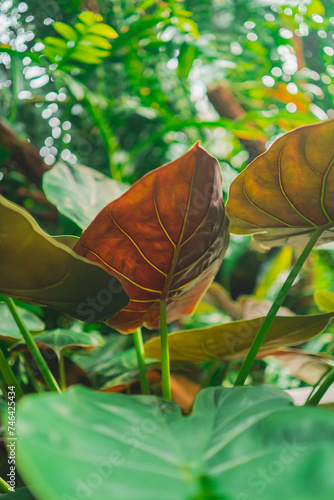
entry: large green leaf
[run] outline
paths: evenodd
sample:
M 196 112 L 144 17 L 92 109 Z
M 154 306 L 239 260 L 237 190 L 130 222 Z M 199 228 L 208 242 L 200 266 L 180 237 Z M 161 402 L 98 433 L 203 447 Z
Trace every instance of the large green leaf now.
M 332 499 L 334 484 L 334 421 L 331 412 L 310 408 L 295 408 L 288 395 L 270 386 L 242 387 L 232 389 L 210 388 L 203 391 L 197 397 L 193 414 L 183 418 L 178 407 L 153 397 L 130 397 L 125 395 L 96 393 L 78 386 L 69 389 L 64 395 L 47 394 L 30 396 L 23 399 L 18 408 L 17 421 L 19 436 L 17 454 L 19 471 L 38 500 L 74 500 L 80 498 L 131 500 L 280 500 L 284 498 L 296 500 Z
M 128 297 L 119 281 L 104 271 L 100 266 L 77 255 L 71 250 L 43 232 L 31 216 L 21 208 L 0 196 L 0 232 L 3 236 L 0 240 L 0 293 L 21 299 L 28 302 L 41 305 L 47 305 L 61 310 L 84 321 L 100 321 L 108 318 L 116 313 L 129 302 Z
M 3 303 L 0 303 L 0 337 L 4 337 L 14 339 L 21 339 L 22 336 L 8 308 L 7 304 Z M 19 307 L 18 309 L 21 316 L 26 325 L 30 331 L 35 332 L 44 330 L 45 326 L 44 322 L 37 316 L 31 312 Z
M 47 197 L 53 204 L 57 206 L 58 210 L 75 222 L 80 228 L 85 229 L 102 209 L 112 201 L 120 196 L 128 189 L 128 185 L 118 182 L 107 177 L 95 170 L 85 166 L 79 165 L 67 165 L 63 163 L 57 163 L 53 168 L 44 174 L 43 179 L 43 189 Z
M 192 362 L 225 358 L 242 357 L 246 355 L 256 336 L 265 318 L 261 317 L 253 319 L 236 321 L 210 327 L 190 330 L 178 331 L 168 335 L 168 341 L 171 360 L 180 360 Z M 282 316 L 275 318 L 259 353 L 264 354 L 282 347 L 301 344 L 323 331 L 334 316 L 334 312 L 325 314 L 286 317 Z M 145 352 L 147 357 L 161 359 L 160 338 L 150 339 L 145 345 Z
M 59 358 L 63 351 L 70 352 L 79 349 L 88 350 L 102 346 L 104 343 L 103 337 L 99 333 L 95 332 L 90 334 L 64 329 L 56 329 L 54 330 L 50 330 L 34 336 L 34 339 L 38 346 L 42 348 L 49 348 L 53 350 Z M 17 350 L 26 346 L 25 341 L 22 340 L 14 345 L 13 349 Z

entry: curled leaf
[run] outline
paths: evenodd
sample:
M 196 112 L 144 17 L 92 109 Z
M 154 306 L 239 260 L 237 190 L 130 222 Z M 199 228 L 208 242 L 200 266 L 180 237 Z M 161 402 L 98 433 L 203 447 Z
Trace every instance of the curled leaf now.
M 118 278 L 131 298 L 131 303 L 107 323 L 123 333 L 129 333 L 143 324 L 148 328 L 159 327 L 159 300 L 166 300 L 168 321 L 173 321 L 185 314 L 191 314 L 212 281 L 220 266 L 228 241 L 228 221 L 225 215 L 222 194 L 222 177 L 218 161 L 197 145 L 180 158 L 149 173 L 136 183 L 122 196 L 105 207 L 82 235 L 74 249 L 78 254 L 103 265 L 110 274 Z
M 318 124 L 305 126 L 296 129 L 279 138 L 266 152 L 257 158 L 232 182 L 226 212 L 230 220 L 232 232 L 239 234 L 248 234 L 257 233 L 255 238 L 268 246 L 288 244 L 304 246 L 315 229 L 322 227 L 328 228 L 319 239 L 318 244 L 334 240 L 334 144 L 333 140 L 334 128 L 334 120 L 329 120 Z
M 63 311 L 84 321 L 101 321 L 113 315 L 128 303 L 128 297 L 119 281 L 107 273 L 98 265 L 79 256 L 70 249 L 42 231 L 32 217 L 24 210 L 0 196 L 0 293 L 31 303 L 41 305 L 47 305 Z

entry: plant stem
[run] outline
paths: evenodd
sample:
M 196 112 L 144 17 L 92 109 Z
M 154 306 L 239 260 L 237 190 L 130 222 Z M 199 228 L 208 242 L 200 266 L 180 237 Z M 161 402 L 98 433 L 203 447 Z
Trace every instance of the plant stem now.
M 7 493 L 12 491 L 11 487 L 10 486 L 4 479 L 0 477 L 0 489 L 5 492 Z
M 28 348 L 38 367 L 46 383 L 50 390 L 61 393 L 61 391 L 54 377 L 46 363 L 31 334 L 23 321 L 13 300 L 7 296 L 3 296 L 4 299 L 24 339 Z
M 314 406 L 318 405 L 318 404 L 326 392 L 329 388 L 334 382 L 334 369 L 332 369 L 326 378 L 320 386 L 316 392 L 306 403 L 306 405 L 310 406 Z
M 0 389 L 4 398 L 4 399 L 8 400 L 8 393 L 6 389 L 5 385 L 4 385 L 2 380 L 0 380 Z
M 162 379 L 162 393 L 164 399 L 171 400 L 171 392 L 170 369 L 169 353 L 168 338 L 167 326 L 166 305 L 166 300 L 159 300 L 160 308 L 160 322 L 161 344 L 161 357 Z
M 39 393 L 43 392 L 42 386 L 38 381 L 35 376 L 31 367 L 28 359 L 25 353 L 21 353 L 21 356 L 24 362 L 25 368 L 27 372 L 27 374 L 35 391 Z
M 17 400 L 21 398 L 24 394 L 14 374 L 3 353 L 1 349 L 0 350 L 0 370 L 6 382 L 9 387 L 14 386 L 15 388 L 15 392 L 16 398 Z
M 60 351 L 59 356 L 58 362 L 59 372 L 59 384 L 62 391 L 65 391 L 67 386 L 66 381 L 66 377 L 65 366 L 64 357 L 62 351 Z
M 273 321 L 286 296 L 295 280 L 299 272 L 311 251 L 322 233 L 327 229 L 328 225 L 324 226 L 324 227 L 316 229 L 298 259 L 280 290 L 256 336 L 235 382 L 235 386 L 243 385 L 251 369 L 257 354 L 264 341 L 266 336 Z
M 145 355 L 143 339 L 142 335 L 141 328 L 139 328 L 133 332 L 133 339 L 136 351 L 139 371 L 140 381 L 142 393 L 146 395 L 150 394 L 150 389 L 149 382 L 147 377 L 145 359 L 144 360 Z
M 308 402 L 316 391 L 316 390 L 324 380 L 330 372 L 332 368 L 328 368 L 325 373 L 324 372 L 321 376 L 313 386 L 311 391 L 305 403 L 306 406 L 308 403 Z

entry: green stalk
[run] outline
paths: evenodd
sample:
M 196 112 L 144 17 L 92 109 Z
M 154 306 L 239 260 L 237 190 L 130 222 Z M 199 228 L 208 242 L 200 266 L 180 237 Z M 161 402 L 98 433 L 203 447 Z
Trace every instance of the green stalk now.
M 303 265 L 320 236 L 329 226 L 329 224 L 321 228 L 316 229 L 298 259 L 280 290 L 269 311 L 251 347 L 235 382 L 235 386 L 243 385 L 251 369 L 257 354 L 263 343 L 271 325 L 279 309 L 282 305 L 286 296 L 290 289 Z
M 17 400 L 21 398 L 24 394 L 21 388 L 19 383 L 16 378 L 1 349 L 0 350 L 0 370 L 2 374 L 4 379 L 9 387 L 14 386 L 15 388 L 15 392 L 16 398 Z
M 171 392 L 170 369 L 169 353 L 168 338 L 167 325 L 166 304 L 166 300 L 159 300 L 160 308 L 160 322 L 161 344 L 161 357 L 162 379 L 162 394 L 164 399 L 171 400 Z
M 64 358 L 62 351 L 60 351 L 58 360 L 59 376 L 59 384 L 62 391 L 65 391 L 67 386 L 66 381 L 65 363 Z
M 150 394 L 150 389 L 149 382 L 147 377 L 145 359 L 145 355 L 143 339 L 142 335 L 141 328 L 138 328 L 133 334 L 133 339 L 136 351 L 138 363 L 139 372 L 142 394 L 146 395 Z
M 8 400 L 8 393 L 6 388 L 5 385 L 4 385 L 2 380 L 0 378 L 0 389 L 4 398 L 4 399 Z
M 28 348 L 40 371 L 47 385 L 51 391 L 62 393 L 54 377 L 46 363 L 31 334 L 23 321 L 13 300 L 7 296 L 3 296 L 4 299 L 24 339 Z
M 329 388 L 334 382 L 334 369 L 332 369 L 317 391 L 316 392 L 306 403 L 307 406 L 314 406 L 318 405 L 318 404 L 326 392 Z
M 8 493 L 8 492 L 12 492 L 12 490 L 10 486 L 5 480 L 0 477 L 0 489 L 5 492 Z

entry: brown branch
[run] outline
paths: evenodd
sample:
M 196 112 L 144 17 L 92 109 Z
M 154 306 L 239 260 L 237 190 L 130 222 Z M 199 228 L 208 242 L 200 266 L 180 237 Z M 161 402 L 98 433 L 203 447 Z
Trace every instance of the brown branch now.
M 9 151 L 9 159 L 15 163 L 20 171 L 23 171 L 27 178 L 34 183 L 41 184 L 42 177 L 45 172 L 52 167 L 47 166 L 39 154 L 38 150 L 26 140 L 21 138 L 6 124 L 2 121 L 0 121 L 0 146 Z
M 208 89 L 207 94 L 210 101 L 220 116 L 232 120 L 237 119 L 245 115 L 245 111 L 239 102 L 235 97 L 227 86 L 221 83 Z M 250 157 L 249 160 L 251 161 L 265 151 L 265 142 L 260 140 L 238 139 L 249 153 Z

